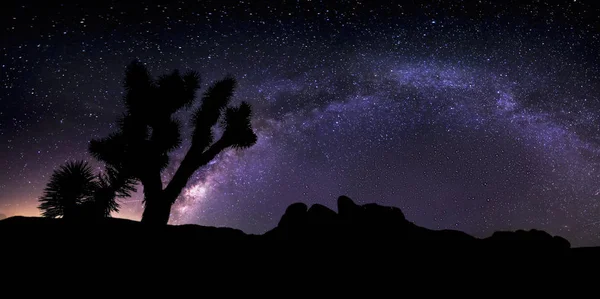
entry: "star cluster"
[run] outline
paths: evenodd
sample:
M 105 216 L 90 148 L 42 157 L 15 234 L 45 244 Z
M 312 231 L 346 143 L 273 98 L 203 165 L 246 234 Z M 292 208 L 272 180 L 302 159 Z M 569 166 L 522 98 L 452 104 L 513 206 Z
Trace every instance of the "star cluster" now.
M 114 119 L 122 112 L 122 78 L 125 66 L 134 58 L 144 62 L 155 76 L 174 69 L 200 71 L 204 87 L 230 73 L 240 81 L 234 100 L 252 103 L 258 143 L 246 151 L 227 151 L 196 173 L 173 208 L 171 222 L 233 227 L 259 234 L 275 226 L 287 206 L 293 202 L 320 203 L 335 209 L 336 197 L 345 194 L 360 203 L 374 202 L 400 207 L 411 222 L 434 229 L 458 229 L 483 238 L 494 231 L 537 228 L 566 237 L 576 246 L 600 244 L 600 75 L 600 12 L 591 1 L 565 1 L 560 4 L 520 1 L 500 5 L 494 1 L 462 2 L 401 3 L 370 1 L 284 1 L 277 3 L 250 1 L 226 1 L 176 2 L 165 5 L 142 1 L 131 5 L 110 1 L 84 4 L 17 2 L 3 8 L 0 85 L 0 214 L 39 215 L 36 202 L 53 170 L 68 159 L 92 160 L 86 151 L 88 141 L 114 131 Z M 139 219 L 143 208 L 140 193 L 122 202 L 120 217 Z M 162 177 L 168 181 L 190 145 L 185 142 L 172 156 L 172 163 Z

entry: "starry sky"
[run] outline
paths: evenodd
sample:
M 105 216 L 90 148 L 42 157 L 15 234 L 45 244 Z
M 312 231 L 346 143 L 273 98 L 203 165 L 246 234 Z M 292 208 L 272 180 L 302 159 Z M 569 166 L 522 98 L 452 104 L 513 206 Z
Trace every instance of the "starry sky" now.
M 593 1 L 563 1 L 559 4 L 540 1 L 408 1 L 224 1 L 148 2 L 86 1 L 81 3 L 20 1 L 4 4 L 1 13 L 0 124 L 0 213 L 7 215 L 39 215 L 38 199 L 53 170 L 68 160 L 87 159 L 99 170 L 103 168 L 87 154 L 87 142 L 115 131 L 115 119 L 124 111 L 122 81 L 126 64 L 137 58 L 156 76 L 175 69 L 199 71 L 203 87 L 230 74 L 239 80 L 234 102 L 247 101 L 253 105 L 257 144 L 246 151 L 228 151 L 197 172 L 172 209 L 171 223 L 237 227 L 248 233 L 262 233 L 275 226 L 288 205 L 295 202 L 320 203 L 335 209 L 337 196 L 347 195 L 359 203 L 373 202 L 400 207 L 410 221 L 432 229 L 457 229 L 484 238 L 495 231 L 538 228 L 567 238 L 575 246 L 600 245 L 600 67 L 600 10 Z M 121 201 L 122 211 L 114 216 L 139 220 L 143 209 L 141 192 Z M 190 145 L 186 141 L 175 153 L 162 179 L 167 182 Z M 190 111 L 181 111 L 179 117 L 186 121 Z

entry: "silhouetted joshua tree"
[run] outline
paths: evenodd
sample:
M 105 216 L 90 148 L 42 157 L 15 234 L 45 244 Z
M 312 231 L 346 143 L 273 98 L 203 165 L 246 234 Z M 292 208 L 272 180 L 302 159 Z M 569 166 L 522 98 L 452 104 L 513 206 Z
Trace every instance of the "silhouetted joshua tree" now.
M 192 119 L 193 131 L 191 138 L 191 146 L 169 183 L 163 187 L 161 174 L 169 162 L 169 153 L 181 145 L 181 124 L 173 115 L 176 111 L 193 106 L 196 92 L 200 85 L 200 77 L 195 71 L 182 75 L 176 70 L 155 80 L 141 63 L 134 61 L 126 70 L 124 86 L 126 91 L 124 98 L 126 112 L 118 121 L 119 130 L 105 138 L 91 141 L 89 151 L 97 159 L 116 168 L 125 170 L 143 185 L 145 210 L 142 216 L 142 222 L 154 224 L 168 224 L 171 207 L 195 171 L 208 163 L 220 153 L 229 148 L 246 148 L 255 144 L 257 137 L 250 126 L 251 108 L 245 101 L 236 107 L 229 107 L 236 83 L 234 78 L 228 77 L 215 83 L 206 90 L 202 97 L 200 106 L 194 111 Z M 212 130 L 220 121 L 222 133 L 217 141 Z
M 95 177 L 88 163 L 83 161 L 76 161 L 66 163 L 53 172 L 49 182 L 44 190 L 44 194 L 39 200 L 41 203 L 39 207 L 44 217 L 56 218 L 61 217 L 65 219 L 69 219 L 77 217 L 79 205 L 85 201 L 90 200 L 96 187 L 96 183 L 94 181 Z

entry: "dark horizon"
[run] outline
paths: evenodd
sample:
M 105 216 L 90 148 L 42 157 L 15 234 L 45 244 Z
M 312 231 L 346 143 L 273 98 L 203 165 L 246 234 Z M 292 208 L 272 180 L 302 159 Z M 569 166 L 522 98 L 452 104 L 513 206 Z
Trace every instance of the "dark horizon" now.
M 254 109 L 253 126 L 258 137 L 257 145 L 243 151 L 227 151 L 196 173 L 173 208 L 170 222 L 233 227 L 248 233 L 262 233 L 275 226 L 288 205 L 295 202 L 318 203 L 334 209 L 337 196 L 346 195 L 362 204 L 374 202 L 400 208 L 409 220 L 432 229 L 457 229 L 482 238 L 498 230 L 541 229 L 566 238 L 575 246 L 600 246 L 600 84 L 600 11 L 593 1 L 570 1 L 554 5 L 534 4 L 521 1 L 504 5 L 487 1 L 480 4 L 397 4 L 378 2 L 326 4 L 303 1 L 285 4 L 267 4 L 227 1 L 180 5 L 93 3 L 75 5 L 21 1 L 8 4 L 2 12 L 2 91 L 0 103 L 0 215 L 39 215 L 38 200 L 54 169 L 68 160 L 88 160 L 97 171 L 102 166 L 87 153 L 88 142 L 115 131 L 114 120 L 122 113 L 123 73 L 131 60 L 140 59 L 155 77 L 176 69 L 198 71 L 202 78 L 201 91 L 230 73 L 239 83 L 232 102 L 248 101 Z M 139 220 L 143 211 L 140 192 L 121 202 L 122 211 L 112 216 Z M 175 152 L 162 180 L 169 180 L 190 144 L 186 142 Z M 187 121 L 189 114 L 181 113 L 180 118 Z

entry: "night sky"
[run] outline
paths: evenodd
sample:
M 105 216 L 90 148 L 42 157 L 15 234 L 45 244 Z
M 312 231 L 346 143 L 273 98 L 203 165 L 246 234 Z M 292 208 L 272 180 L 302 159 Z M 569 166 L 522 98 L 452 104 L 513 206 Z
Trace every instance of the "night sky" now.
M 294 202 L 321 203 L 335 210 L 337 197 L 345 194 L 359 203 L 373 202 L 400 207 L 410 221 L 429 228 L 462 230 L 479 237 L 489 236 L 493 231 L 538 228 L 567 238 L 574 246 L 600 245 L 600 40 L 600 10 L 593 1 L 563 1 L 560 5 L 543 1 L 513 1 L 504 5 L 486 1 L 438 1 L 427 4 L 366 1 L 224 1 L 162 4 L 138 2 L 126 5 L 115 1 L 83 1 L 78 5 L 50 1 L 42 5 L 28 0 L 2 4 L 1 16 L 0 123 L 0 215 L 40 215 L 37 201 L 53 170 L 67 160 L 86 159 L 99 170 L 103 168 L 87 154 L 88 142 L 114 131 L 116 118 L 124 111 L 122 82 L 126 64 L 137 58 L 156 76 L 175 69 L 200 71 L 203 80 L 201 92 L 211 83 L 231 73 L 239 82 L 234 104 L 244 100 L 253 104 L 257 145 L 245 151 L 227 151 L 195 175 L 172 210 L 171 224 L 191 223 L 239 228 L 248 233 L 262 233 L 275 226 L 288 205 Z M 121 201 L 122 211 L 116 217 L 141 219 L 141 193 Z M 186 143 L 172 155 L 172 164 L 162 176 L 167 182 L 190 144 Z

